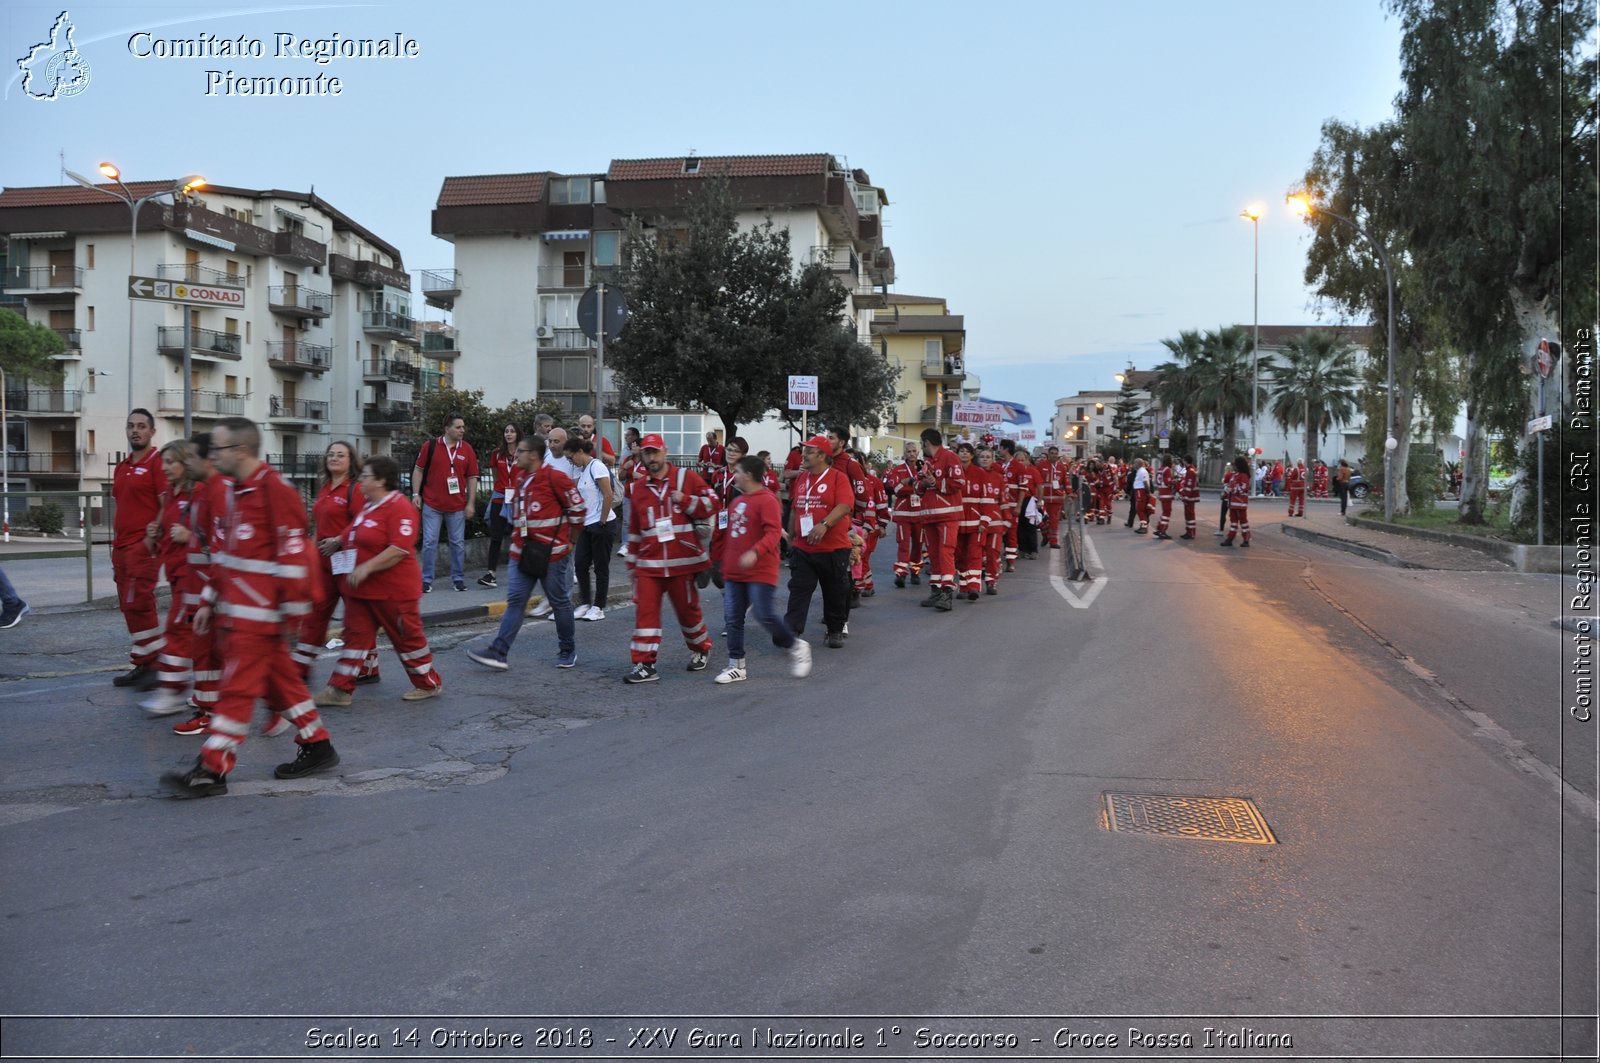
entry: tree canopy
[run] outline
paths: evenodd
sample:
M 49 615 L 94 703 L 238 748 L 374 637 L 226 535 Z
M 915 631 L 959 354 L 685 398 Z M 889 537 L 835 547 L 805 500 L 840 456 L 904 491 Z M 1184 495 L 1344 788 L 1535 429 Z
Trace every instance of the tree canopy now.
M 12 310 L 0 308 L 0 367 L 11 381 L 32 380 L 57 380 L 61 377 L 60 365 L 53 358 L 65 351 L 65 343 L 60 335 L 46 325 L 31 323 Z

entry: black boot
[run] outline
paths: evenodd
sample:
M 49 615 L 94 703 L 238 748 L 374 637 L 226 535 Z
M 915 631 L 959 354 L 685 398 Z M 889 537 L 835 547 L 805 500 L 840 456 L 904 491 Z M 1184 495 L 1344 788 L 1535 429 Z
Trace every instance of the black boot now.
M 902 575 L 896 575 L 893 580 L 895 588 L 904 588 L 906 585 L 906 578 Z
M 953 588 L 947 587 L 939 588 L 939 593 L 934 605 L 937 610 L 947 612 L 953 610 L 954 592 Z

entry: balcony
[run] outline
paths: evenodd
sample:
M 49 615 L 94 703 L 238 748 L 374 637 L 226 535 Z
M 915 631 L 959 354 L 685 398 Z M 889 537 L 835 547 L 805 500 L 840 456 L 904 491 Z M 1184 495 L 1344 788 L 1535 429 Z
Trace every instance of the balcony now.
M 461 355 L 458 334 L 454 329 L 428 330 L 422 333 L 421 351 L 425 357 L 440 360 L 453 360 Z
M 391 432 L 397 429 L 406 428 L 414 424 L 414 414 L 412 404 L 403 402 L 385 401 L 367 404 L 363 408 L 363 425 L 370 432 Z
M 364 382 L 392 382 L 416 385 L 418 378 L 418 367 L 408 362 L 387 358 L 365 359 L 362 364 Z
M 30 267 L 18 266 L 8 268 L 5 275 L 4 291 L 9 294 L 15 294 L 33 298 L 52 295 L 76 295 L 82 292 L 84 268 L 74 266 L 50 266 Z
M 363 313 L 363 331 L 368 334 L 404 339 L 409 339 L 413 331 L 414 321 L 410 316 L 394 312 L 369 310 Z
M 244 276 L 194 264 L 181 263 L 158 264 L 157 275 L 161 279 L 180 280 L 193 284 L 215 284 L 241 287 L 245 285 Z
M 62 339 L 66 347 L 62 353 L 54 356 L 59 359 L 78 358 L 82 356 L 82 335 L 81 330 L 74 328 L 59 328 L 53 329 Z
M 920 423 L 935 424 L 935 407 L 930 405 L 921 407 L 919 416 Z M 948 425 L 953 421 L 953 403 L 948 402 L 943 405 L 942 413 L 939 418 L 940 423 Z
M 964 366 L 960 358 L 946 358 L 942 365 L 924 363 L 921 367 L 921 378 L 928 381 L 959 382 L 965 378 Z
M 76 478 L 81 470 L 80 457 L 75 451 L 30 451 L 26 452 L 9 452 L 5 454 L 7 473 L 12 476 L 30 476 L 36 478 L 57 477 Z
M 281 473 L 300 476 L 320 476 L 323 472 L 323 456 L 319 454 L 298 454 L 278 453 L 264 455 L 264 460 Z
M 852 293 L 853 304 L 855 309 L 883 309 L 887 307 L 887 294 L 885 290 L 875 287 L 870 284 L 862 283 L 856 285 Z
M 80 413 L 82 408 L 82 390 L 63 390 L 22 388 L 14 389 L 8 388 L 5 392 L 6 407 L 8 414 L 51 416 L 70 415 Z
M 293 399 L 272 395 L 269 399 L 269 419 L 282 422 L 296 422 L 313 425 L 325 424 L 328 419 L 329 403 L 323 400 Z
M 896 280 L 894 255 L 889 247 L 880 247 L 867 254 L 864 260 L 869 280 L 874 284 L 885 285 L 893 284 Z
M 373 261 L 355 259 L 338 253 L 328 255 L 329 274 L 336 279 L 348 280 L 366 287 L 379 288 L 387 286 L 408 291 L 412 288 L 410 276 L 404 271 Z
M 269 366 L 283 371 L 320 374 L 330 368 L 332 349 L 328 346 L 310 344 L 298 341 L 283 340 L 267 342 Z
M 447 310 L 453 309 L 454 301 L 461 295 L 461 282 L 460 271 L 453 269 L 421 270 L 421 287 L 425 301 L 430 305 Z
M 326 318 L 332 311 L 332 296 L 328 293 L 315 291 L 300 285 L 284 286 L 268 287 L 268 307 L 274 313 L 303 318 Z
M 210 329 L 192 328 L 190 332 L 191 356 L 204 361 L 241 361 L 242 337 L 235 333 L 225 333 Z M 184 328 L 180 326 L 159 326 L 157 346 L 159 352 L 164 355 L 181 357 L 184 349 Z
M 593 342 L 578 328 L 551 328 L 547 326 L 540 326 L 536 334 L 539 349 L 585 349 L 593 347 Z
M 272 257 L 301 264 L 315 266 L 325 265 L 327 258 L 327 250 L 324 244 L 311 240 L 298 233 L 287 231 L 280 231 L 272 234 Z
M 812 246 L 807 257 L 807 263 L 821 265 L 833 272 L 855 277 L 859 274 L 860 261 L 853 249 L 847 246 Z
M 180 389 L 163 389 L 158 391 L 158 412 L 181 416 L 186 394 L 191 396 L 191 413 L 194 417 L 211 419 L 230 416 L 244 416 L 246 396 L 239 394 L 229 394 L 210 391 L 187 391 Z
M 586 263 L 572 266 L 556 265 L 539 267 L 537 271 L 538 288 L 542 291 L 556 289 L 584 289 L 591 283 L 592 275 L 590 268 Z

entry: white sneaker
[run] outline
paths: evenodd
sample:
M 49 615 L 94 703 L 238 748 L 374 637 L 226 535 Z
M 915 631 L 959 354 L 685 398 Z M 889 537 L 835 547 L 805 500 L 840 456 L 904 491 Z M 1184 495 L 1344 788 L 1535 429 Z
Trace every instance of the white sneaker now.
M 797 639 L 794 645 L 790 650 L 791 674 L 794 678 L 805 678 L 811 673 L 812 665 L 812 655 L 809 643 L 802 639 Z
M 605 619 L 605 614 L 602 608 L 597 605 L 588 607 L 588 613 L 582 618 L 587 621 L 600 621 Z
M 727 668 L 716 676 L 715 680 L 716 684 L 728 684 L 743 681 L 747 678 L 747 673 L 744 660 L 734 661 L 730 660 Z
M 161 688 L 151 696 L 140 703 L 140 707 L 151 716 L 165 716 L 184 711 L 188 706 L 186 693 Z
M 591 606 L 579 604 L 573 607 L 573 620 L 586 620 Z
M 535 619 L 541 619 L 553 615 L 553 606 L 547 597 L 542 599 L 538 605 L 528 614 Z

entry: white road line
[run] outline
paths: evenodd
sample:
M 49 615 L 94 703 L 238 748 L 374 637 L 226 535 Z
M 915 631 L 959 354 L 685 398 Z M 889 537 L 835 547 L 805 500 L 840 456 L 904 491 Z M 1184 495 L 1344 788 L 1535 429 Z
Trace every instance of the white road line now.
M 1109 579 L 1105 574 L 1097 550 L 1086 530 L 1083 538 L 1086 557 L 1085 567 L 1089 575 L 1089 580 L 1075 584 L 1056 573 L 1051 574 L 1050 580 L 1057 593 L 1075 609 L 1088 609 Z M 1061 556 L 1064 568 L 1066 552 L 1062 551 Z M 1081 592 L 1076 587 L 1084 588 Z
M 28 690 L 5 693 L 0 693 L 0 699 L 8 699 L 24 697 L 31 697 L 35 698 L 61 690 L 104 685 L 106 680 L 102 677 L 71 683 L 58 683 L 52 682 L 48 688 L 42 689 L 37 688 Z M 20 682 L 50 682 L 49 680 L 35 679 L 25 679 Z

